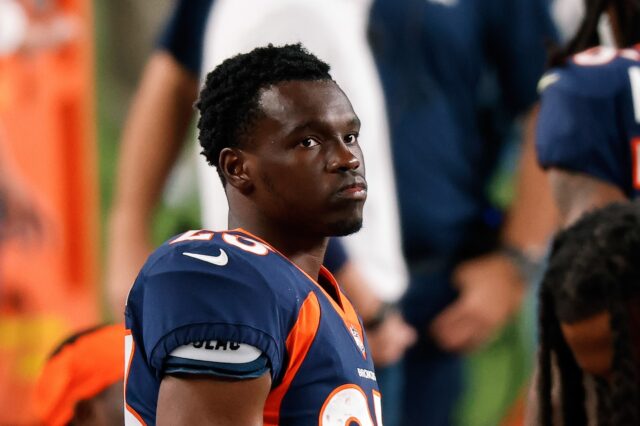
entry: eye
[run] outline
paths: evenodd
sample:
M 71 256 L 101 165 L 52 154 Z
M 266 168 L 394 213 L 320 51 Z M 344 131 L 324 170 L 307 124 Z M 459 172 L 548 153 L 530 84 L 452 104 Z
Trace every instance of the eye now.
M 305 148 L 310 148 L 319 145 L 319 142 L 312 138 L 307 138 L 300 142 L 300 145 Z
M 351 134 L 346 136 L 345 141 L 346 144 L 354 144 L 358 142 L 358 134 Z

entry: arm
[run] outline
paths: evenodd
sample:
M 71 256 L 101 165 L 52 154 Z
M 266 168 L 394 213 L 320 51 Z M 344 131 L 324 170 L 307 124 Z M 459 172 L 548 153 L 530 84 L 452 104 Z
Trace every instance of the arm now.
M 157 426 L 169 425 L 173 426 L 188 425 L 235 426 L 237 425 L 258 426 L 263 425 L 263 413 L 265 402 L 271 386 L 271 379 L 268 372 L 258 378 L 243 380 L 226 380 L 207 377 L 191 377 L 165 376 L 160 385 L 157 409 Z
M 167 53 L 160 51 L 153 54 L 146 67 L 127 120 L 123 134 L 114 200 L 109 220 L 107 263 L 107 290 L 112 311 L 118 318 L 122 316 L 126 295 L 131 284 L 150 251 L 150 227 L 153 210 L 157 203 L 166 179 L 182 145 L 193 113 L 192 105 L 197 96 L 198 78 L 182 67 Z
M 430 330 L 435 340 L 446 350 L 467 352 L 477 348 L 489 340 L 506 322 L 520 306 L 525 290 L 526 279 L 510 257 L 499 250 L 458 265 L 453 275 L 453 280 L 461 292 L 459 298 L 447 308 L 432 322 Z M 516 185 L 516 195 L 508 214 L 502 236 L 503 244 L 513 248 L 533 258 L 540 258 L 544 254 L 547 242 L 557 226 L 557 215 L 550 189 L 543 172 L 537 164 L 534 149 L 535 122 L 537 117 L 537 107 L 527 115 L 524 131 L 524 142 Z

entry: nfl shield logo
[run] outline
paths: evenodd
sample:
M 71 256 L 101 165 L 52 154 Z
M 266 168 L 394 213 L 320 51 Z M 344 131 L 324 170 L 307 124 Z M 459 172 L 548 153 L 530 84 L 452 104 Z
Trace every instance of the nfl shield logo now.
M 362 353 L 363 357 L 366 354 L 364 345 L 363 340 L 358 331 L 351 323 L 349 326 L 350 331 L 355 342 L 358 347 Z

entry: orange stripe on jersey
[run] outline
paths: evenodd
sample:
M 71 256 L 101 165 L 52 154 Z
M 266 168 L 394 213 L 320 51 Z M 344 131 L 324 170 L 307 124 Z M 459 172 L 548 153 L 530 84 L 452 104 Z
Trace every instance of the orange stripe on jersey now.
M 315 338 L 320 322 L 320 306 L 317 297 L 312 291 L 302 304 L 299 312 L 297 320 L 289 334 L 286 341 L 286 346 L 289 357 L 289 365 L 282 381 L 269 395 L 266 402 L 264 412 L 264 424 L 267 426 L 277 426 L 279 423 L 279 419 L 281 403 L 306 356 Z
M 640 189 L 640 138 L 635 138 L 631 140 L 632 155 L 632 159 L 633 187 L 636 189 Z
M 364 333 L 357 314 L 354 308 L 346 296 L 342 292 L 337 282 L 331 273 L 323 266 L 321 266 L 320 273 L 324 278 L 332 284 L 340 298 L 340 303 L 342 306 L 343 315 L 341 315 L 348 330 L 353 334 L 352 329 L 355 329 L 359 334 L 360 343 L 358 342 L 364 359 L 366 359 L 366 352 L 363 350 L 364 346 Z M 333 298 L 329 297 L 329 299 L 333 301 Z M 353 336 L 355 340 L 357 336 Z
M 364 334 L 357 313 L 347 298 L 342 292 L 337 282 L 329 270 L 321 265 L 319 273 L 333 286 L 340 300 L 336 301 L 316 280 L 308 274 L 295 263 L 281 253 L 267 242 L 242 228 L 237 228 L 232 231 L 243 232 L 263 243 L 276 253 L 280 255 L 294 266 L 310 280 L 320 289 L 343 320 L 346 328 L 352 335 L 365 360 L 366 358 L 366 352 L 364 349 Z M 356 337 L 354 330 L 359 334 Z

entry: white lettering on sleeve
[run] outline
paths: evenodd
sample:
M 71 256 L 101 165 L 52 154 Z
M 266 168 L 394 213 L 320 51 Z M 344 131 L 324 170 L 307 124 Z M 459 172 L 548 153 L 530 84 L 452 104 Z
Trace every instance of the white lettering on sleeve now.
M 236 364 L 244 364 L 257 360 L 262 353 L 262 351 L 250 345 L 224 341 L 220 340 L 216 341 L 195 342 L 190 344 L 178 347 L 170 353 L 170 356 L 193 360 L 214 362 Z

